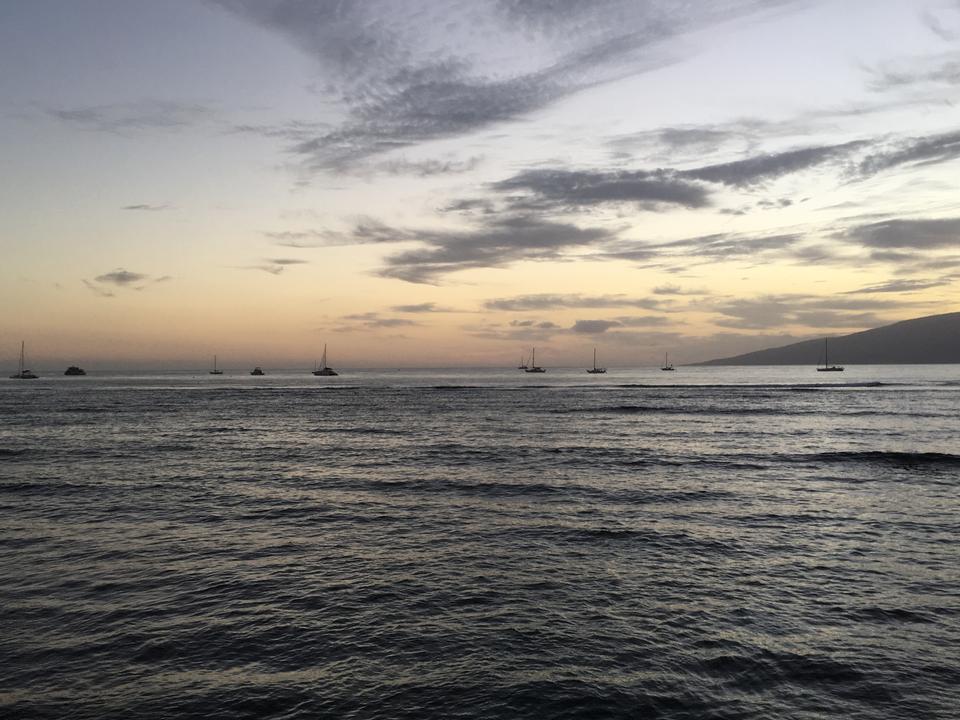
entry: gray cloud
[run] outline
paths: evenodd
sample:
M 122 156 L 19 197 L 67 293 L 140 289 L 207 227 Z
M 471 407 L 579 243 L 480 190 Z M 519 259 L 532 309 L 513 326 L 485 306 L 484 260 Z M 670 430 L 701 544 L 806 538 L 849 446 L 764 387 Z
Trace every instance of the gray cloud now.
M 115 291 L 109 287 L 140 291 L 153 284 L 171 282 L 172 276 L 167 275 L 156 277 L 141 273 L 129 271 L 122 268 L 118 269 L 96 276 L 93 281 L 82 279 L 83 284 L 92 292 L 101 297 L 115 297 Z
M 200 104 L 158 100 L 145 100 L 137 102 L 112 104 L 71 108 L 44 108 L 46 115 L 60 121 L 83 129 L 121 134 L 146 130 L 158 130 L 175 131 L 213 120 L 218 113 L 214 109 Z
M 863 287 L 856 290 L 849 291 L 845 294 L 899 293 L 907 293 L 951 284 L 952 278 L 944 278 L 933 280 L 915 280 L 905 279 L 893 280 L 883 283 Z
M 760 155 L 736 161 L 706 166 L 678 173 L 682 177 L 740 187 L 753 185 L 805 170 L 846 157 L 865 146 L 864 141 L 854 141 L 841 144 L 798 149 L 776 153 Z
M 144 211 L 151 212 L 162 211 L 170 209 L 170 205 L 166 204 L 155 205 L 147 204 L 134 204 L 125 206 L 120 209 L 132 211 Z
M 643 263 L 650 263 L 655 260 L 660 267 L 681 258 L 693 258 L 693 263 L 733 260 L 747 258 L 760 261 L 764 255 L 783 256 L 797 251 L 796 246 L 804 239 L 801 234 L 791 233 L 755 236 L 731 233 L 720 233 L 659 243 L 618 242 L 609 244 L 598 258 L 624 260 Z
M 698 289 L 685 289 L 678 285 L 672 284 L 665 284 L 653 288 L 652 292 L 656 295 L 681 296 L 692 295 L 705 295 L 709 293 L 706 290 Z
M 870 248 L 883 249 L 909 249 L 924 250 L 948 247 L 960 247 L 960 218 L 945 218 L 943 219 L 898 219 L 866 224 L 847 229 L 837 234 L 839 238 Z
M 858 164 L 857 171 L 861 176 L 870 176 L 892 168 L 904 165 L 929 165 L 951 161 L 960 158 L 960 132 L 950 132 L 926 137 L 900 139 L 890 143 L 888 147 L 869 155 Z
M 516 120 L 583 89 L 610 79 L 644 71 L 668 56 L 660 44 L 675 35 L 768 7 L 787 4 L 788 0 L 731 0 L 692 7 L 665 0 L 604 0 L 600 6 L 559 0 L 530 1 L 492 0 L 468 4 L 434 4 L 412 13 L 406 4 L 372 0 L 364 3 L 308 2 L 301 0 L 209 0 L 216 5 L 279 33 L 320 63 L 325 75 L 321 85 L 325 95 L 340 98 L 349 116 L 340 126 L 299 140 L 290 150 L 316 169 L 344 168 L 371 156 L 438 139 L 460 136 L 502 122 Z M 489 60 L 497 51 L 507 59 L 523 52 L 525 68 L 511 76 L 489 76 L 475 59 L 481 47 Z M 426 33 L 424 27 L 443 27 L 443 35 Z
M 115 297 L 115 293 L 92 282 L 83 278 L 82 282 L 89 290 L 100 297 Z
M 629 203 L 649 209 L 677 206 L 689 208 L 702 208 L 709 204 L 707 190 L 700 185 L 679 178 L 671 171 L 601 171 L 539 170 L 526 171 L 492 185 L 493 189 L 501 193 L 526 193 L 509 199 L 513 207 L 547 209 L 575 209 L 593 205 Z
M 380 227 L 370 234 L 375 242 L 384 236 L 396 239 L 417 240 L 425 246 L 388 256 L 380 275 L 416 283 L 436 283 L 443 275 L 472 268 L 500 268 L 517 261 L 559 259 L 567 249 L 588 247 L 613 237 L 609 231 L 598 228 L 583 228 L 570 224 L 547 221 L 537 218 L 518 216 L 491 217 L 476 228 L 462 231 L 393 231 Z
M 482 156 L 474 156 L 461 160 L 444 160 L 432 159 L 420 160 L 396 159 L 384 161 L 374 165 L 371 169 L 390 175 L 412 175 L 418 177 L 427 177 L 456 174 L 460 174 L 471 171 L 478 167 L 483 160 Z
M 739 299 L 713 304 L 712 309 L 722 317 L 713 321 L 717 326 L 745 329 L 768 329 L 794 325 L 799 325 L 815 328 L 847 328 L 856 329 L 873 327 L 883 324 L 884 320 L 871 311 L 903 307 L 902 303 L 878 300 L 840 297 L 836 298 L 823 298 L 809 295 L 791 294 L 787 295 L 771 295 L 750 299 Z
M 421 323 L 408 319 L 403 318 L 383 317 L 374 312 L 368 312 L 366 313 L 344 315 L 341 319 L 366 328 L 376 329 L 417 326 Z
M 665 310 L 665 302 L 656 299 L 646 298 L 633 298 L 623 295 L 588 296 L 577 294 L 534 294 L 507 298 L 492 299 L 484 302 L 483 307 L 488 310 L 503 311 L 538 311 L 577 308 L 577 309 L 600 308 L 614 308 L 635 307 L 653 310 Z
M 618 327 L 622 324 L 616 321 L 600 320 L 577 320 L 571 328 L 571 331 L 578 334 L 601 334 L 614 327 Z
M 107 283 L 122 287 L 126 287 L 133 284 L 138 283 L 149 278 L 149 276 L 144 274 L 128 271 L 121 268 L 98 276 L 94 279 L 100 283 Z
M 433 302 L 427 302 L 423 303 L 406 305 L 396 305 L 390 309 L 395 312 L 418 314 L 421 313 L 447 313 L 458 312 L 456 309 L 439 306 Z

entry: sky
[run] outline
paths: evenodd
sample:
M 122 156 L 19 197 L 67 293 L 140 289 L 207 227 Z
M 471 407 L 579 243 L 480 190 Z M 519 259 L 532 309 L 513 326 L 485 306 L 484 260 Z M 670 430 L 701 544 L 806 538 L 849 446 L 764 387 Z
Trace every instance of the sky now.
M 700 361 L 816 337 L 845 334 L 914 317 L 960 310 L 960 109 L 960 0 L 164 0 L 33 0 L 0 3 L 0 362 L 14 369 L 22 339 L 33 367 L 204 368 L 216 353 L 226 369 L 312 367 L 326 343 L 333 367 L 510 366 L 536 346 L 538 365 L 589 366 L 595 346 L 601 363 L 612 367 Z

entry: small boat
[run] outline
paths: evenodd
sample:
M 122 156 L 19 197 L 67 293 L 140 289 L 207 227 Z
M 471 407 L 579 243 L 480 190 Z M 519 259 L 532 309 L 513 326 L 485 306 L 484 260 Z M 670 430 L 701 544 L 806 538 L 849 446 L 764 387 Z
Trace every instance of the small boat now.
M 665 353 L 665 359 L 664 364 L 661 368 L 662 371 L 676 371 L 673 365 L 669 363 L 668 357 L 668 353 Z
M 214 355 L 213 362 L 213 369 L 209 371 L 209 374 L 214 375 L 222 375 L 224 371 L 217 369 L 217 357 L 218 356 Z
M 256 366 L 250 373 L 250 375 L 257 376 L 261 376 L 266 375 L 260 366 Z
M 516 369 L 522 370 L 526 370 L 528 369 L 528 365 L 524 359 L 523 355 L 521 353 L 521 359 L 519 364 Z
M 586 371 L 587 373 L 592 374 L 603 374 L 607 371 L 605 367 L 597 367 L 596 360 L 596 348 L 594 348 L 593 355 L 593 368 Z
M 547 371 L 542 367 L 535 365 L 535 348 L 533 348 L 531 352 L 531 358 L 529 366 L 525 370 L 526 373 L 544 373 Z
M 327 365 L 327 347 L 325 343 L 319 367 L 316 367 L 312 372 L 313 375 L 318 376 L 336 376 L 339 374 Z
M 22 340 L 21 346 L 21 350 L 19 358 L 18 372 L 15 374 L 10 376 L 11 379 L 37 379 L 38 376 L 24 367 L 25 345 Z
M 86 374 L 85 370 L 77 366 L 73 365 L 68 367 L 64 373 L 65 376 L 85 376 Z
M 824 367 L 818 367 L 817 372 L 840 372 L 844 371 L 844 367 L 842 366 L 828 364 L 828 341 L 825 337 L 824 358 Z

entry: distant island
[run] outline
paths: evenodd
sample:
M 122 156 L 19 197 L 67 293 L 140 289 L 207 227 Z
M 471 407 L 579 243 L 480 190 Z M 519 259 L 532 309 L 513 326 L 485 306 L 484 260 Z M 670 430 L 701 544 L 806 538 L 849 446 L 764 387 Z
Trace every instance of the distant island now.
M 830 361 L 842 364 L 907 364 L 960 363 L 960 312 L 917 318 L 843 336 L 830 337 L 829 344 Z M 698 363 L 703 366 L 746 365 L 815 365 L 823 362 L 824 343 L 823 337 L 784 346 Z

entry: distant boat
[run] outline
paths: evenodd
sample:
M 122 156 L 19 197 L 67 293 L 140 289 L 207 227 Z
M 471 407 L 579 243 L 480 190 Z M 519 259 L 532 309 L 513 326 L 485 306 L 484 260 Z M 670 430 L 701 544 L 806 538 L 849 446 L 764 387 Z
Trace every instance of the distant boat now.
M 593 368 L 587 370 L 587 373 L 592 374 L 601 374 L 606 373 L 606 367 L 597 367 L 596 360 L 596 348 L 594 348 L 593 355 Z
M 24 367 L 25 345 L 22 340 L 21 346 L 21 350 L 19 358 L 18 371 L 15 375 L 10 376 L 11 379 L 37 379 L 38 376 Z
M 544 373 L 547 371 L 541 367 L 536 365 L 535 360 L 535 348 L 533 348 L 531 352 L 531 358 L 529 366 L 525 370 L 525 372 L 530 373 Z
M 665 359 L 664 364 L 661 368 L 662 371 L 676 371 L 673 365 L 669 363 L 668 354 L 669 353 L 665 353 Z
M 521 359 L 519 364 L 516 368 L 522 370 L 526 370 L 528 369 L 528 365 L 524 359 L 523 355 L 521 353 Z
M 224 371 L 218 370 L 217 365 L 217 357 L 218 356 L 214 355 L 213 364 L 213 369 L 209 371 L 209 374 L 214 375 L 222 375 Z
M 336 376 L 339 374 L 334 370 L 327 366 L 327 347 L 325 343 L 321 361 L 319 367 L 313 370 L 312 374 L 316 376 Z
M 250 375 L 257 376 L 261 376 L 266 375 L 260 366 L 256 366 L 250 373 Z
M 828 364 L 828 339 L 825 337 L 824 360 L 824 367 L 818 367 L 817 372 L 840 372 L 844 371 L 844 367 L 842 366 Z
M 65 376 L 85 376 L 86 374 L 85 370 L 77 366 L 73 365 L 68 367 L 64 373 Z

